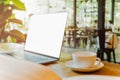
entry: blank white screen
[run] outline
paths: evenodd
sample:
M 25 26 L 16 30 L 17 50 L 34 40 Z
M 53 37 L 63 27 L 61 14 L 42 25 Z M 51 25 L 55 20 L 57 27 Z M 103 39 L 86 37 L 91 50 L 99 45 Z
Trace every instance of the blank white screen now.
M 37 15 L 33 15 L 31 18 L 31 20 L 29 26 L 26 40 L 25 49 L 26 50 L 42 54 L 54 57 L 59 58 L 62 44 L 64 33 L 66 23 L 67 19 L 67 13 L 65 12 L 63 13 L 57 13 L 51 14 Z

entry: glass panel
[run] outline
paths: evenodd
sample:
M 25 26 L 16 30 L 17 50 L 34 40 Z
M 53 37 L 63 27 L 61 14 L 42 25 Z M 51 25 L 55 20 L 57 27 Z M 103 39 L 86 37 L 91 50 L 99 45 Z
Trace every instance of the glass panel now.
M 115 2 L 115 8 L 114 17 L 114 21 L 115 29 L 116 31 L 120 31 L 120 16 L 119 18 L 120 14 L 120 2 Z
M 66 0 L 66 10 L 68 13 L 68 26 L 73 26 L 73 20 L 74 18 L 73 19 L 74 15 L 73 12 L 74 14 L 73 6 L 73 0 Z
M 89 0 L 85 1 L 77 0 L 77 27 L 86 27 L 84 26 L 89 27 L 90 27 L 92 22 L 95 20 L 97 20 L 97 15 L 98 15 L 97 11 L 98 9 L 97 0 L 91 0 L 93 1 Z
M 66 9 L 65 6 L 66 8 L 65 1 L 65 0 L 49 0 L 49 12 L 57 12 L 66 11 Z
M 27 13 L 29 14 L 33 13 L 34 14 L 41 14 L 49 12 L 48 11 L 48 0 L 25 0 L 26 7 L 27 9 Z
M 111 16 L 112 10 L 111 12 L 112 8 L 111 0 L 106 0 L 105 11 L 105 23 L 108 24 L 108 21 L 111 20 Z

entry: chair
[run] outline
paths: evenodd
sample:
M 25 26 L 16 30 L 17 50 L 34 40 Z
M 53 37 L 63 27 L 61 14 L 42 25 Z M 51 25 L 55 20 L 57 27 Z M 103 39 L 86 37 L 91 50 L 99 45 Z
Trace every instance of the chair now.
M 113 62 L 116 63 L 116 59 L 115 50 L 117 47 L 118 41 L 117 36 L 114 32 L 113 35 L 110 40 L 109 43 L 107 41 L 108 47 L 106 48 L 104 48 L 104 52 L 106 53 L 107 57 L 107 61 L 110 62 L 111 62 L 111 58 L 113 55 Z M 104 54 L 103 55 L 104 57 Z
M 115 49 L 111 48 L 113 49 L 105 48 L 104 51 L 106 53 L 107 57 L 107 61 L 110 62 L 111 62 L 111 54 L 113 54 L 113 59 L 115 64 L 116 62 L 116 60 Z
M 80 33 L 77 33 L 76 39 L 76 43 L 78 47 L 81 46 L 84 48 L 85 48 L 87 44 L 87 40 L 88 36 L 85 31 L 81 31 Z M 81 43 L 82 43 L 82 44 L 81 45 Z

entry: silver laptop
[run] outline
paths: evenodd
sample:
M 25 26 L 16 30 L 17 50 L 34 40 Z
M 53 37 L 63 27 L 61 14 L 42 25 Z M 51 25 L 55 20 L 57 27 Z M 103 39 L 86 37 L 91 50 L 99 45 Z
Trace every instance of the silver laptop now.
M 63 12 L 59 13 L 46 14 L 40 15 L 33 15 L 31 18 L 30 23 L 28 28 L 27 39 L 26 37 L 25 52 L 25 58 L 26 60 L 38 63 L 47 63 L 59 60 L 60 57 L 62 44 L 63 40 L 64 32 L 66 24 L 67 18 L 67 12 Z

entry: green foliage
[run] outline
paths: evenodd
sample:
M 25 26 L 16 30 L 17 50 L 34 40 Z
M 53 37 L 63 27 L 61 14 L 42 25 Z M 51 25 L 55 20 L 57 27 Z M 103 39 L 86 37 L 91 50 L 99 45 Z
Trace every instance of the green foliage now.
M 12 14 L 13 10 L 20 10 L 25 11 L 26 10 L 25 7 L 24 3 L 19 0 L 0 0 L 0 28 L 1 26 L 1 25 L 7 21 L 8 23 L 9 20 L 7 19 L 16 18 L 14 17 L 13 16 L 13 12 Z
M 13 10 L 17 10 L 26 11 L 26 9 L 24 3 L 20 0 L 0 0 L 0 40 L 4 38 L 5 40 L 8 34 L 9 37 L 9 35 L 7 32 L 6 36 L 2 34 L 4 33 L 5 35 L 5 29 L 7 25 L 11 22 L 17 23 L 18 24 L 22 24 L 22 21 L 18 19 L 16 19 L 14 14 L 13 11 Z
M 25 7 L 24 3 L 23 3 L 19 0 L 11 0 L 13 3 L 14 8 L 20 10 L 25 11 L 26 10 Z

